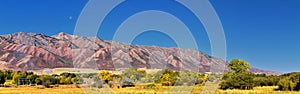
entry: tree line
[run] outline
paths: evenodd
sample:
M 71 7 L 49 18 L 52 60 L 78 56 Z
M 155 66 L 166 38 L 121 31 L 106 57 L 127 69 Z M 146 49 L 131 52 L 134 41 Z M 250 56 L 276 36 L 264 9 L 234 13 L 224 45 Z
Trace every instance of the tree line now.
M 76 74 L 72 73 L 68 73 L 66 72 L 59 75 L 55 74 L 49 75 L 39 75 L 35 74 L 32 72 L 25 72 L 19 71 L 15 72 L 10 70 L 0 70 L 0 85 L 2 86 L 9 85 L 7 83 L 15 85 L 35 85 L 33 84 L 40 85 L 44 85 L 45 87 L 49 87 L 50 85 L 61 84 L 67 85 L 68 84 L 81 84 L 83 81 L 83 79 Z M 11 82 L 8 82 L 9 81 Z
M 116 83 L 120 85 L 122 87 L 133 86 L 137 84 L 147 83 L 151 83 L 160 84 L 163 86 L 179 86 L 184 85 L 189 86 L 194 85 L 198 85 L 205 84 L 203 83 L 207 80 L 208 76 L 206 75 L 194 72 L 184 71 L 178 72 L 180 71 L 175 71 L 167 69 L 164 69 L 160 71 L 152 73 L 148 73 L 144 70 L 140 70 L 136 68 L 128 68 L 130 69 L 126 69 L 123 73 L 119 75 L 113 74 L 105 70 L 100 71 L 93 79 L 94 79 L 94 86 L 99 87 L 100 87 L 104 84 L 112 84 Z
M 34 84 L 39 85 L 45 85 L 43 86 L 48 87 L 51 85 L 58 85 L 81 84 L 91 84 L 96 87 L 101 87 L 106 84 L 118 84 L 123 87 L 129 86 L 133 86 L 137 84 L 145 83 L 149 83 L 162 84 L 163 86 L 167 86 L 192 85 L 199 85 L 204 84 L 205 81 L 208 80 L 208 75 L 201 74 L 196 72 L 182 71 L 175 71 L 167 69 L 164 69 L 160 71 L 152 73 L 148 73 L 144 70 L 140 70 L 136 68 L 129 68 L 122 72 L 122 74 L 113 74 L 106 70 L 102 70 L 98 73 L 70 73 L 64 72 L 66 73 L 47 75 L 48 74 L 40 75 L 35 74 L 32 72 L 28 72 L 5 70 L 0 70 L 0 85 L 4 86 L 5 85 L 9 82 L 14 85 L 30 85 Z M 93 81 L 90 83 L 86 82 L 85 83 L 83 79 L 89 79 Z M 217 78 L 215 77 L 210 77 L 213 78 Z
M 114 74 L 106 70 L 102 70 L 98 73 L 66 73 L 47 75 L 37 75 L 32 72 L 26 72 L 6 70 L 0 70 L 0 86 L 6 86 L 9 80 L 13 84 L 17 85 L 32 84 L 43 85 L 47 87 L 51 85 L 87 84 L 92 84 L 92 86 L 100 88 L 104 85 L 110 85 L 108 86 L 118 85 L 121 87 L 134 86 L 137 84 L 148 83 L 152 83 L 149 87 L 155 86 L 155 84 L 160 84 L 163 86 L 182 86 L 203 85 L 206 81 L 215 82 L 220 82 L 219 87 L 221 89 L 253 89 L 253 87 L 264 86 L 276 86 L 280 87 L 276 90 L 287 90 L 294 91 L 292 90 L 300 91 L 300 72 L 289 73 L 277 76 L 277 75 L 254 74 L 248 71 L 251 66 L 248 62 L 238 59 L 234 59 L 227 65 L 231 72 L 226 72 L 221 75 L 213 73 L 211 74 L 204 74 L 196 72 L 184 71 L 177 71 L 166 69 L 161 70 L 157 72 L 147 73 L 146 70 L 142 70 L 135 68 L 131 68 L 127 69 L 120 74 Z M 89 83 L 84 81 L 83 79 L 89 79 L 93 81 Z
M 264 86 L 278 86 L 279 88 L 275 90 L 293 91 L 294 90 L 299 91 L 300 89 L 300 73 L 298 72 L 289 73 L 281 75 L 268 75 L 268 76 L 264 74 L 254 74 L 248 71 L 249 67 L 250 69 L 250 64 L 247 62 L 243 60 L 237 59 L 233 59 L 228 65 L 230 72 L 227 72 L 223 74 L 221 83 L 220 84 L 220 89 L 244 89 L 242 90 L 249 89 L 253 89 L 253 87 Z

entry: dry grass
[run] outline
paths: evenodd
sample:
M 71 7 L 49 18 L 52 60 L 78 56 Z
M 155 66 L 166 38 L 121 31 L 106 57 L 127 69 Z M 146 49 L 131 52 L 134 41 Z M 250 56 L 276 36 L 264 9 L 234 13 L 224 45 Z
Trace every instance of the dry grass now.
M 16 87 L 4 88 L 0 88 L 0 94 L 83 94 L 82 89 L 80 88 L 43 88 L 40 86 L 36 86 L 38 87 Z
M 298 91 L 275 91 L 274 89 L 278 88 L 276 87 L 278 86 L 267 86 L 265 87 L 256 87 L 252 90 L 235 90 L 237 89 L 229 90 L 219 90 L 215 93 L 218 94 L 300 94 L 300 92 Z

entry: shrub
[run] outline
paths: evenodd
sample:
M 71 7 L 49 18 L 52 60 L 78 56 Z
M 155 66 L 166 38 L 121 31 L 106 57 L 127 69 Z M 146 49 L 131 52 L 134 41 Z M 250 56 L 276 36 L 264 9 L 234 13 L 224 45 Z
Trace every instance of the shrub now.
M 44 82 L 43 81 L 43 86 L 45 86 L 47 88 L 51 88 L 50 84 L 52 83 L 48 80 Z
M 157 86 L 154 84 L 148 84 L 142 88 L 146 89 L 157 89 Z
M 92 86 L 98 88 L 102 88 L 103 87 L 103 83 L 100 79 L 99 81 L 94 81 L 96 82 L 92 84 Z
M 5 88 L 6 87 L 10 87 L 15 85 L 10 81 L 11 82 L 6 82 L 3 84 Z
M 135 84 L 131 81 L 126 80 L 122 80 L 121 82 L 121 86 L 122 88 L 129 87 L 135 87 Z

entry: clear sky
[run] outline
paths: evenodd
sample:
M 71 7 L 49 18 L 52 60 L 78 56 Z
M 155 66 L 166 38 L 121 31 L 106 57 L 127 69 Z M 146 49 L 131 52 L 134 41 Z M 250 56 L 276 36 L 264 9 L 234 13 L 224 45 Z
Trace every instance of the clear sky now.
M 254 67 L 269 70 L 283 72 L 300 71 L 300 41 L 300 16 L 299 7 L 300 1 L 298 0 L 209 0 L 214 7 L 223 25 L 227 43 L 227 52 L 228 60 L 235 58 L 243 59 L 249 62 Z M 88 0 L 0 0 L 0 34 L 8 34 L 16 32 L 26 32 L 43 33 L 47 35 L 53 35 L 60 32 L 73 33 L 77 19 Z M 164 34 L 153 31 L 149 31 L 136 37 L 132 44 L 145 45 L 156 45 L 164 47 L 173 47 L 177 45 L 171 38 Z M 205 31 L 201 32 L 196 32 L 192 31 L 195 35 L 200 51 L 210 54 L 210 44 Z M 104 29 L 105 32 L 101 32 L 102 28 L 98 34 L 99 38 L 110 40 L 113 33 L 110 29 Z M 184 17 L 187 22 L 194 23 L 194 21 L 188 18 L 192 15 L 182 13 L 178 16 Z M 171 5 L 168 5 L 172 3 L 157 3 L 156 8 L 164 8 Z M 145 5 L 135 6 L 135 4 L 130 5 L 141 10 L 146 9 L 150 6 Z M 130 6 L 128 7 L 122 7 L 123 14 L 130 13 Z M 112 23 L 116 22 L 123 17 L 119 14 Z M 201 27 L 195 24 L 192 28 Z M 110 27 L 117 27 L 117 24 L 114 24 Z M 176 12 L 175 9 L 169 12 Z

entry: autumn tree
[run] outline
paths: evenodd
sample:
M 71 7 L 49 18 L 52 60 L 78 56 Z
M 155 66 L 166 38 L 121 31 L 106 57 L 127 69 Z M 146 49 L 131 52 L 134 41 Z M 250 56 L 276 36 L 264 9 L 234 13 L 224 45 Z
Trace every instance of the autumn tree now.
M 101 80 L 102 78 L 102 82 L 103 81 L 106 83 L 110 82 L 108 81 L 113 81 L 113 77 L 112 74 L 105 70 L 99 72 L 97 78 L 98 76 Z
M 172 70 L 167 69 L 163 69 L 165 70 L 158 71 L 154 76 L 156 80 L 155 82 L 158 83 L 171 83 L 169 84 L 174 85 L 179 78 L 180 73 Z

